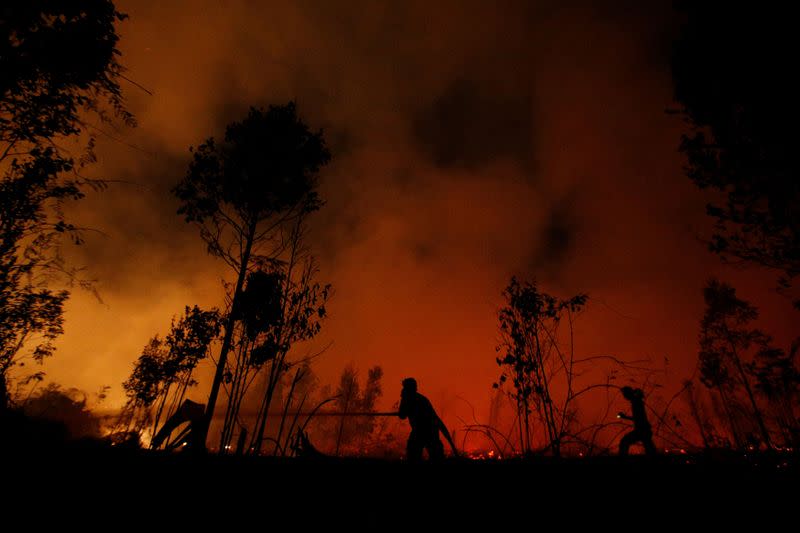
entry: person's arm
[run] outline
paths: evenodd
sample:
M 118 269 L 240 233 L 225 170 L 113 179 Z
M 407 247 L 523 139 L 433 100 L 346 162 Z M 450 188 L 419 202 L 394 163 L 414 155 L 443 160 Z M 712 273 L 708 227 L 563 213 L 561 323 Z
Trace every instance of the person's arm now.
M 408 403 L 406 397 L 402 396 L 401 395 L 401 399 L 398 411 L 398 415 L 401 420 L 405 420 L 408 415 Z

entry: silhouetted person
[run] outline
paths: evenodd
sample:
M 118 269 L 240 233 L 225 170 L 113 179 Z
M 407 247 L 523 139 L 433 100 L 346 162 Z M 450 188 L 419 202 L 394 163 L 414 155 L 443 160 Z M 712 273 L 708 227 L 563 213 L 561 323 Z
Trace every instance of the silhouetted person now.
M 405 378 L 402 383 L 401 400 L 398 414 L 401 419 L 408 419 L 411 426 L 411 431 L 407 445 L 407 460 L 412 461 L 421 461 L 423 448 L 427 450 L 428 456 L 431 460 L 440 460 L 444 458 L 444 449 L 439 437 L 439 432 L 442 432 L 453 450 L 454 455 L 458 454 L 448 430 L 436 413 L 430 401 L 424 396 L 417 392 L 417 381 L 413 378 Z
M 656 449 L 652 440 L 652 430 L 646 414 L 644 402 L 644 392 L 640 389 L 626 386 L 621 389 L 623 397 L 631 403 L 632 416 L 629 416 L 623 412 L 618 412 L 618 417 L 628 420 L 632 420 L 635 428 L 620 440 L 619 451 L 619 456 L 626 456 L 631 445 L 637 442 L 641 442 L 645 449 L 647 455 L 652 456 L 656 454 Z

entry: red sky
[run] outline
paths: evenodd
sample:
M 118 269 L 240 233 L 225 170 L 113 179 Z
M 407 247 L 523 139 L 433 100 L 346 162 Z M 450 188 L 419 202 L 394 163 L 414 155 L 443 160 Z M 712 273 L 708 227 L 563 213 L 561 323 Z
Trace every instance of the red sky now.
M 198 234 L 175 214 L 177 204 L 168 191 L 186 171 L 188 149 L 242 117 L 248 107 L 297 100 L 299 112 L 312 127 L 323 127 L 335 159 L 322 175 L 322 195 L 328 204 L 314 218 L 311 244 L 321 266 L 320 279 L 335 286 L 329 319 L 314 347 L 332 343 L 315 367 L 324 380 L 333 382 L 346 363 L 384 366 L 386 407 L 398 397 L 401 379 L 412 374 L 450 424 L 469 413 L 465 399 L 484 417 L 491 385 L 498 375 L 494 350 L 501 293 L 511 276 L 539 280 L 544 289 L 563 296 L 586 291 L 592 298 L 578 325 L 576 348 L 582 355 L 613 354 L 623 359 L 651 358 L 668 397 L 694 371 L 704 281 L 715 275 L 735 284 L 742 296 L 761 307 L 764 328 L 784 340 L 795 321 L 789 303 L 772 293 L 772 274 L 724 267 L 701 243 L 709 228 L 702 195 L 682 173 L 682 159 L 677 150 L 683 123 L 663 111 L 671 106 L 670 43 L 676 28 L 670 5 L 620 1 L 598 8 L 594 2 L 297 2 L 128 0 L 118 6 L 131 17 L 121 25 L 122 60 L 133 79 L 155 92 L 152 97 L 130 84 L 124 87 L 140 127 L 114 134 L 125 144 L 101 138 L 94 175 L 127 181 L 82 202 L 74 210 L 80 222 L 102 230 L 72 255 L 96 279 L 103 302 L 77 291 L 70 300 L 59 352 L 44 366 L 50 379 L 91 392 L 111 384 L 110 406 L 123 403 L 122 383 L 149 337 L 167 330 L 171 317 L 188 305 L 221 305 L 223 265 L 207 255 Z M 205 382 L 191 396 L 205 403 Z

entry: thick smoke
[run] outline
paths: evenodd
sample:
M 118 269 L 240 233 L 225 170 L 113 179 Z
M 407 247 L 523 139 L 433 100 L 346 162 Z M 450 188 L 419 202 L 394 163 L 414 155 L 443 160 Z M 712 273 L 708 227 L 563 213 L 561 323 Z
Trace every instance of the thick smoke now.
M 725 271 L 697 238 L 707 229 L 702 198 L 683 175 L 677 147 L 682 124 L 663 112 L 670 104 L 669 40 L 675 26 L 669 1 L 639 8 L 639 2 L 614 2 L 597 9 L 592 2 L 297 2 L 128 0 L 119 5 L 131 17 L 122 25 L 122 59 L 131 78 L 154 92 L 152 96 L 132 85 L 124 87 L 141 127 L 113 134 L 125 144 L 101 136 L 95 175 L 122 181 L 76 206 L 75 214 L 83 224 L 103 230 L 72 254 L 97 280 L 103 303 L 79 291 L 71 300 L 59 353 L 45 366 L 51 379 L 92 391 L 111 384 L 110 405 L 122 403 L 121 384 L 144 343 L 187 304 L 221 305 L 223 266 L 208 256 L 196 232 L 175 214 L 177 204 L 168 191 L 185 171 L 191 146 L 223 133 L 224 125 L 243 116 L 248 108 L 293 100 L 310 126 L 323 129 L 335 157 L 324 173 L 321 193 L 327 204 L 314 220 L 310 242 L 320 261 L 320 279 L 332 282 L 336 292 L 319 346 L 332 345 L 319 360 L 317 372 L 330 383 L 348 360 L 362 367 L 378 362 L 384 369 L 387 404 L 395 399 L 401 379 L 412 374 L 448 419 L 470 411 L 461 397 L 482 409 L 497 371 L 494 348 L 500 294 L 512 273 L 533 280 L 564 296 L 584 291 L 597 298 L 579 324 L 579 348 L 584 354 L 613 353 L 623 358 L 670 356 L 672 384 L 692 373 L 703 281 L 714 272 L 740 283 L 742 294 L 765 303 L 769 282 Z M 193 398 L 205 402 L 202 385 Z

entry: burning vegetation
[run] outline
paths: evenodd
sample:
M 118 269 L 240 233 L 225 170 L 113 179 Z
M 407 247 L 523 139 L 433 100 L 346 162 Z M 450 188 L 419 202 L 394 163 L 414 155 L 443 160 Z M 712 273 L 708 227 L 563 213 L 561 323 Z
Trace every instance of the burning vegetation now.
M 148 457 L 218 456 L 335 459 L 407 459 L 424 448 L 432 460 L 444 455 L 439 433 L 452 442 L 452 457 L 493 464 L 546 460 L 586 463 L 629 452 L 673 464 L 699 464 L 708 457 L 777 469 L 792 469 L 800 442 L 800 339 L 781 346 L 759 323 L 759 310 L 723 280 L 709 279 L 702 291 L 696 370 L 677 391 L 665 391 L 659 380 L 668 372 L 650 359 L 624 360 L 612 354 L 585 354 L 576 326 L 594 305 L 588 293 L 556 296 L 533 278 L 511 277 L 497 313 L 497 380 L 492 387 L 488 420 L 443 420 L 412 378 L 404 380 L 402 400 L 394 401 L 396 384 L 384 384 L 384 361 L 361 372 L 352 363 L 343 369 L 337 383 L 323 384 L 313 369 L 326 350 L 317 346 L 335 291 L 322 277 L 310 234 L 312 220 L 325 204 L 319 181 L 333 159 L 326 132 L 308 123 L 295 101 L 253 108 L 226 126 L 223 134 L 189 148 L 185 174 L 171 185 L 178 216 L 193 228 L 209 255 L 224 268 L 224 295 L 213 309 L 190 304 L 172 320 L 167 334 L 154 334 L 133 359 L 131 375 L 122 383 L 127 402 L 108 424 L 91 410 L 86 394 L 52 384 L 39 388 L 44 375 L 29 368 L 51 357 L 65 326 L 64 308 L 73 287 L 94 288 L 66 259 L 62 247 L 82 244 L 85 230 L 69 218 L 65 203 L 81 201 L 87 191 L 104 191 L 108 183 L 85 177 L 84 169 L 96 163 L 94 125 L 135 127 L 119 83 L 128 79 L 119 61 L 117 24 L 126 18 L 110 0 L 59 3 L 10 1 L 0 9 L 0 226 L 0 429 L 24 447 L 61 446 L 78 439 L 102 447 L 131 448 Z M 707 207 L 716 224 L 709 248 L 720 256 L 779 272 L 779 289 L 789 296 L 799 272 L 800 208 L 791 127 L 778 120 L 773 94 L 740 79 L 738 58 L 718 57 L 718 37 L 739 52 L 738 33 L 720 26 L 706 7 L 683 6 L 687 19 L 676 46 L 674 71 L 677 111 L 691 127 L 680 148 L 688 160 L 687 176 L 702 189 L 712 189 L 725 200 Z M 751 44 L 758 53 L 742 57 L 766 57 L 781 48 L 767 38 Z M 204 364 L 213 371 L 209 392 L 198 387 Z M 746 14 L 731 6 L 730 19 L 741 26 Z M 64 146 L 71 143 L 83 146 L 80 155 Z M 560 228 L 546 228 L 554 241 Z M 745 62 L 756 73 L 764 66 Z M 710 83 L 714 73 L 726 83 Z

